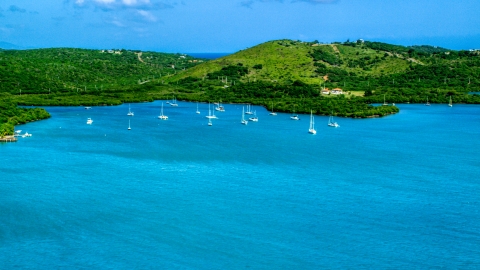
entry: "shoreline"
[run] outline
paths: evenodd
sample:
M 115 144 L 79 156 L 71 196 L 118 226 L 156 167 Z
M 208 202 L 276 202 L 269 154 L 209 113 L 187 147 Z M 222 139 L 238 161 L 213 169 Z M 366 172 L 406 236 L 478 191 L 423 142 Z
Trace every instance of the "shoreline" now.
M 6 136 L 2 138 L 0 138 L 0 143 L 3 142 L 17 142 L 18 140 L 17 138 L 12 135 L 7 135 L 9 136 Z

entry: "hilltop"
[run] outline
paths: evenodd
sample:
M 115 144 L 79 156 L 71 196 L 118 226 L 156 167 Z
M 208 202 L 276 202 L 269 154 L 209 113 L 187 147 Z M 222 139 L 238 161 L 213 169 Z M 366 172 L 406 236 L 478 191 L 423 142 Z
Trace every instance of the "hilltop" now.
M 433 102 L 445 102 L 448 96 L 455 94 L 458 102 L 469 102 L 468 97 L 464 97 L 463 93 L 480 90 L 480 51 L 455 51 L 433 46 L 403 46 L 359 40 L 354 42 L 323 44 L 316 42 L 304 42 L 289 40 L 277 40 L 267 42 L 222 58 L 207 62 L 170 77 L 170 82 L 178 82 L 188 85 L 192 88 L 201 88 L 221 80 L 217 85 L 225 85 L 232 86 L 236 83 L 260 82 L 281 85 L 292 85 L 295 81 L 315 86 L 319 90 L 325 88 L 342 88 L 345 93 L 359 91 L 367 96 L 370 101 L 379 102 L 385 93 L 390 102 L 423 102 L 427 96 Z

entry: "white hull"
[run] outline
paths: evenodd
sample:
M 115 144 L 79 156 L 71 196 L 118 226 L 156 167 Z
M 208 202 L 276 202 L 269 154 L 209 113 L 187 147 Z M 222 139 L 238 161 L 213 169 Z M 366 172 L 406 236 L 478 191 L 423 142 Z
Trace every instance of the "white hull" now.
M 163 112 L 163 104 L 162 102 L 161 112 L 160 116 L 158 116 L 159 119 L 164 120 L 168 120 L 168 116 L 164 115 Z

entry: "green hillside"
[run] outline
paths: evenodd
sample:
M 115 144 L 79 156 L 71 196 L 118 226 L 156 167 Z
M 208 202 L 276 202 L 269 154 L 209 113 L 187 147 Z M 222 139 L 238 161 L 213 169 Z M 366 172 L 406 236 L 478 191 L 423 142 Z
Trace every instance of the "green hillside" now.
M 369 102 L 383 102 L 384 93 L 390 102 L 422 102 L 428 97 L 433 102 L 445 102 L 452 95 L 457 102 L 478 103 L 478 99 L 464 93 L 480 91 L 480 52 L 456 51 L 430 46 L 413 46 L 407 47 L 377 42 L 362 41 L 327 44 L 321 44 L 317 42 L 303 42 L 288 40 L 278 40 L 264 43 L 229 56 L 202 64 L 170 77 L 170 82 L 178 82 L 192 89 L 207 89 L 212 85 L 224 85 L 233 86 L 239 83 L 266 82 L 278 85 L 292 85 L 296 80 L 308 84 L 319 90 L 325 88 L 341 88 L 345 91 L 362 95 L 364 92 Z
M 105 90 L 123 90 L 152 81 L 166 75 L 175 73 L 180 70 L 194 66 L 202 61 L 185 55 L 121 50 L 93 50 L 61 48 L 53 49 L 23 50 L 0 50 L 0 92 L 6 92 L 14 94 L 37 94 L 80 92 L 92 93 Z
M 480 96 L 469 92 L 480 92 L 480 51 L 455 51 L 432 46 L 403 46 L 361 40 L 353 42 L 326 44 L 288 40 L 269 41 L 225 57 L 210 61 L 194 58 L 187 55 L 120 50 L 46 49 L 17 51 L 13 50 L 0 50 L 0 94 L 4 95 L 3 103 L 10 113 L 0 119 L 0 123 L 19 123 L 23 121 L 12 121 L 12 104 L 23 105 L 64 105 L 69 106 L 92 105 L 116 105 L 125 102 L 140 102 L 171 98 L 174 94 L 179 100 L 202 101 L 210 102 L 217 101 L 262 105 L 280 112 L 314 113 L 323 115 L 332 114 L 339 116 L 360 118 L 385 116 L 400 111 L 394 106 L 373 106 L 372 103 L 383 103 L 384 98 L 388 103 L 423 103 L 428 99 L 432 103 L 445 103 L 452 97 L 454 103 L 480 103 Z M 338 95 L 322 93 L 322 89 L 343 88 L 343 94 Z M 14 116 L 25 112 L 15 111 Z M 13 131 L 9 124 L 7 131 Z M 39 118 L 34 115 L 28 119 Z

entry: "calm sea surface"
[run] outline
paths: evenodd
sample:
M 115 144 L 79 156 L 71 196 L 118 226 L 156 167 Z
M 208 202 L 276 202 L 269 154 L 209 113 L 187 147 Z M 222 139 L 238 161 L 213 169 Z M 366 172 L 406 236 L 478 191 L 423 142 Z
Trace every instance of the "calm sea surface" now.
M 480 105 L 431 105 L 399 105 L 401 113 L 386 118 L 361 120 L 336 118 L 341 127 L 336 129 L 327 126 L 328 117 L 315 116 L 317 135 L 308 134 L 308 115 L 301 116 L 301 121 L 291 121 L 287 113 L 271 117 L 263 107 L 255 107 L 260 122 L 240 125 L 242 105 L 226 105 L 226 112 L 218 114 L 211 127 L 207 125 L 208 104 L 200 104 L 201 115 L 195 114 L 197 104 L 180 102 L 177 108 L 165 104 L 164 113 L 170 117 L 168 121 L 159 120 L 161 101 L 130 105 L 135 116 L 127 117 L 128 105 L 113 107 L 93 107 L 90 111 L 80 107 L 47 107 L 53 118 L 16 127 L 33 134 L 31 138 L 20 138 L 18 143 L 0 144 L 0 269 L 151 269 L 413 269 L 479 269 L 480 263 Z M 85 124 L 88 117 L 93 119 L 93 125 Z

